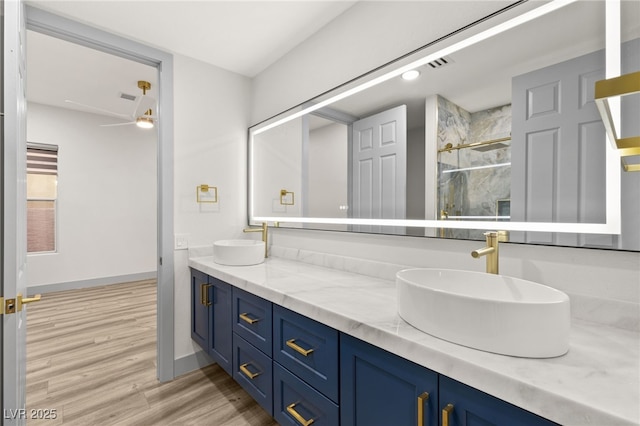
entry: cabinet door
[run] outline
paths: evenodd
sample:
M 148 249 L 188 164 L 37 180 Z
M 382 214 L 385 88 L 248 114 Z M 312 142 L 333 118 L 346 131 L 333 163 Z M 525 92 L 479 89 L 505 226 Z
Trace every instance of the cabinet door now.
M 191 337 L 201 348 L 208 352 L 209 344 L 210 319 L 208 301 L 208 295 L 210 292 L 209 278 L 206 274 L 191 268 Z
M 466 385 L 444 376 L 440 376 L 440 383 L 439 392 L 441 423 L 451 426 L 470 426 L 474 425 L 491 426 L 546 426 L 557 425 L 555 423 Z M 448 424 L 443 418 L 448 416 Z
M 358 426 L 393 425 L 398 426 L 435 425 L 438 418 L 437 408 L 438 404 L 438 377 L 437 373 L 364 342 L 341 333 L 340 343 L 341 391 L 340 400 L 341 424 Z
M 209 353 L 212 357 L 228 374 L 232 375 L 232 288 L 229 284 L 212 277 L 210 277 L 210 305 L 212 321 L 210 332 Z

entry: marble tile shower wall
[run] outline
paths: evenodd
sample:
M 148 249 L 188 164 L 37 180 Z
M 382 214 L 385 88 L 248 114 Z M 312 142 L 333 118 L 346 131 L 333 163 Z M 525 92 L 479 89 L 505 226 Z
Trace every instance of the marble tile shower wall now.
M 473 216 L 494 217 L 498 215 L 508 215 L 511 175 L 510 164 L 510 140 L 497 144 L 476 148 L 466 148 L 439 153 L 439 186 L 438 190 L 439 210 L 449 216 Z M 443 149 L 448 144 L 454 146 L 510 137 L 511 129 L 511 104 L 471 113 L 443 97 L 438 95 L 438 149 Z M 446 237 L 484 240 L 482 231 L 470 230 L 446 230 Z M 483 168 L 496 164 L 508 164 L 504 166 Z

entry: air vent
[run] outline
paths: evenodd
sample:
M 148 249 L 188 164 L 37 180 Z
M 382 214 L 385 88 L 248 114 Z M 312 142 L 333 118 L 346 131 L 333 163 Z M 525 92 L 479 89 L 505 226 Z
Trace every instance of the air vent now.
M 137 96 L 124 93 L 120 93 L 120 98 L 123 99 L 131 101 L 135 101 L 137 98 Z
M 435 69 L 441 68 L 454 62 L 450 57 L 443 57 L 436 60 L 432 61 L 427 64 L 428 65 L 432 68 Z

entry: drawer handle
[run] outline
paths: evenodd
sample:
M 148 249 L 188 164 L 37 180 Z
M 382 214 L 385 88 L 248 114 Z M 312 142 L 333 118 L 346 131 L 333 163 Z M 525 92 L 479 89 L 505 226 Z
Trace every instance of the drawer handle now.
M 205 306 L 211 306 L 211 303 L 208 297 L 208 289 L 213 285 L 211 285 L 205 283 L 201 284 L 201 304 Z
M 303 426 L 307 426 L 311 425 L 314 421 L 314 419 L 305 420 L 295 409 L 296 403 L 292 404 L 288 405 L 286 409 L 289 414 L 294 417 L 295 420 Z
M 295 339 L 291 339 L 286 341 L 286 345 L 304 356 L 307 356 L 315 350 L 313 348 L 309 349 L 305 349 L 295 343 Z
M 243 313 L 239 315 L 240 318 L 249 324 L 253 324 L 259 321 L 261 320 L 259 318 L 255 319 L 250 318 L 248 315 L 248 313 Z
M 442 411 L 442 426 L 449 426 L 449 416 L 452 412 L 454 408 L 454 404 L 447 404 Z
M 429 397 L 429 393 L 428 392 L 424 392 L 419 396 L 418 397 L 418 426 L 425 426 L 425 414 L 424 405 L 426 401 L 428 401 Z
M 248 367 L 249 363 L 245 363 L 239 366 L 242 373 L 244 373 L 248 378 L 252 380 L 261 374 L 261 372 L 252 373 L 248 370 L 247 365 Z

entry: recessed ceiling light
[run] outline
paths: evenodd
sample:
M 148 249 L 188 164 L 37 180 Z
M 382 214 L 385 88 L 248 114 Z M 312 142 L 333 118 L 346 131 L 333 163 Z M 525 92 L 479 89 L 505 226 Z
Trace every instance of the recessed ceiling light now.
M 406 72 L 402 74 L 402 77 L 403 79 L 408 81 L 416 79 L 420 74 L 420 72 L 419 71 L 414 69 Z

